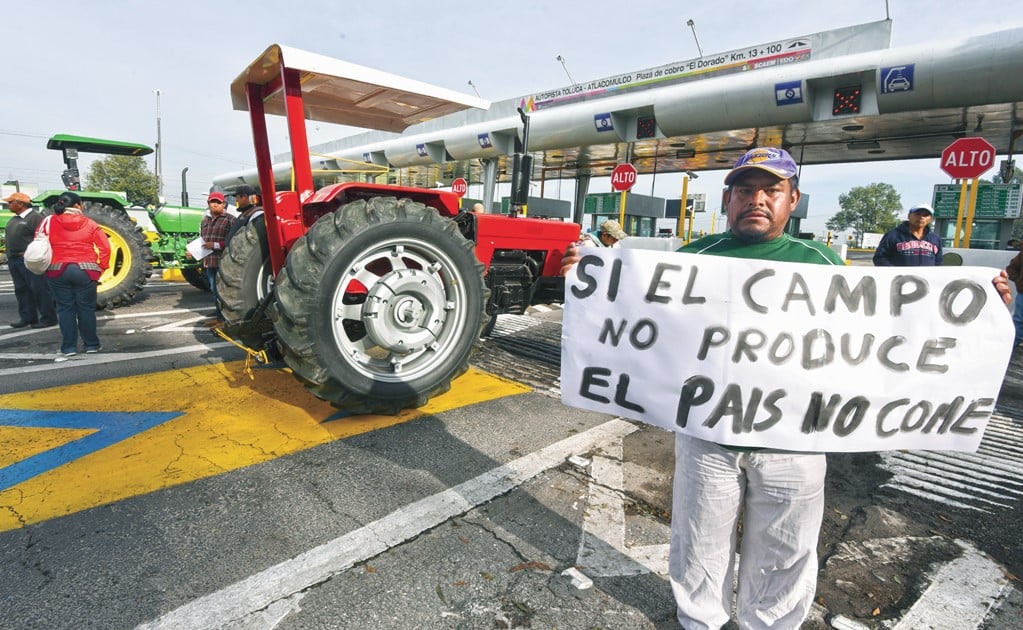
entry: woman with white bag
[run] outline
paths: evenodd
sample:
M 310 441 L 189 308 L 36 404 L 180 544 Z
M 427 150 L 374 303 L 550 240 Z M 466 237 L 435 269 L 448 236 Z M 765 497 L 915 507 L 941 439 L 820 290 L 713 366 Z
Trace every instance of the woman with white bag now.
M 52 248 L 52 259 L 46 274 L 56 305 L 57 317 L 62 338 L 57 360 L 64 360 L 77 353 L 80 332 L 86 353 L 96 353 L 102 348 L 97 333 L 96 305 L 98 280 L 103 271 L 109 267 L 110 251 L 109 240 L 98 224 L 83 214 L 81 198 L 75 193 L 68 191 L 59 196 L 53 207 L 54 213 L 49 225 L 49 238 Z

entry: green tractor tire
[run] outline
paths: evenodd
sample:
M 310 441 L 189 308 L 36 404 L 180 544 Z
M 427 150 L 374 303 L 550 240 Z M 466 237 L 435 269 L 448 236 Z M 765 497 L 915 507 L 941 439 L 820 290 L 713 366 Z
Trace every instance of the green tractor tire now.
M 108 309 L 130 304 L 144 287 L 152 273 L 151 262 L 154 258 L 150 245 L 140 227 L 132 221 L 123 210 L 96 202 L 84 201 L 84 214 L 96 222 L 107 235 L 111 246 L 110 266 L 100 277 L 97 293 L 97 307 Z

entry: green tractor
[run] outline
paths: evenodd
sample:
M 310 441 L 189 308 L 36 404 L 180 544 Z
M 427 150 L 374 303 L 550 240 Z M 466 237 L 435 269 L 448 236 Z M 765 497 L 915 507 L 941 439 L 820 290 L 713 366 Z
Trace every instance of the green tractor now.
M 206 210 L 185 205 L 162 205 L 154 209 L 148 209 L 133 207 L 127 210 L 136 222 L 143 226 L 143 232 L 149 241 L 154 257 L 153 266 L 163 269 L 176 269 L 189 284 L 203 291 L 210 291 L 209 283 L 200 261 L 188 257 L 186 248 L 187 244 L 199 236 L 201 220 Z M 187 203 L 187 197 L 183 197 L 183 203 Z
M 102 309 L 130 304 L 147 282 L 155 266 L 180 269 L 184 278 L 199 289 L 210 290 L 199 264 L 185 256 L 185 244 L 198 236 L 203 210 L 181 206 L 165 206 L 152 210 L 131 207 L 126 199 L 118 193 L 82 191 L 77 163 L 79 152 L 115 155 L 140 156 L 151 154 L 154 150 L 146 145 L 62 134 L 52 136 L 47 143 L 47 149 L 61 150 L 66 167 L 62 179 L 67 189 L 75 191 L 82 197 L 85 214 L 98 223 L 111 241 L 111 266 L 100 278 L 96 302 Z M 50 190 L 38 194 L 33 200 L 33 204 L 49 209 L 64 190 Z M 155 229 L 148 237 L 132 214 L 142 211 L 148 214 Z

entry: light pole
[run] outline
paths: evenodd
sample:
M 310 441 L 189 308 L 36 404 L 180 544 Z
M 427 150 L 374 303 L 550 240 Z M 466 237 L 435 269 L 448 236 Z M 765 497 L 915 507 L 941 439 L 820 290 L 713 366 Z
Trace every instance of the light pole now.
M 576 83 L 569 72 L 566 63 L 564 59 L 561 55 L 557 55 L 556 58 L 557 61 L 560 62 L 570 81 L 574 86 Z
M 156 110 L 157 138 L 155 154 L 155 169 L 158 181 L 157 202 L 159 203 L 163 195 L 162 165 L 161 150 L 162 152 L 161 129 L 160 104 L 160 97 L 161 93 L 159 89 L 154 90 L 156 97 Z
M 482 98 L 476 86 L 471 79 L 469 80 L 468 81 L 468 85 L 473 89 L 477 96 L 477 97 Z
M 701 58 L 704 56 L 695 28 L 695 24 L 692 19 L 688 19 L 686 23 L 691 29 L 693 34 L 694 38 L 699 54 Z

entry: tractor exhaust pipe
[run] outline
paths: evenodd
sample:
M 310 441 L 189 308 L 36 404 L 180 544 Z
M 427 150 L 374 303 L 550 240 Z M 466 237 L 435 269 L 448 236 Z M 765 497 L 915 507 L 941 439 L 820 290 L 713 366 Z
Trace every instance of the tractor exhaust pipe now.
M 186 207 L 189 205 L 187 187 L 186 174 L 188 170 L 188 167 L 184 167 L 181 173 L 181 205 Z

